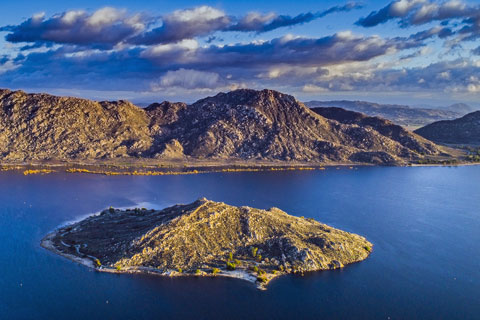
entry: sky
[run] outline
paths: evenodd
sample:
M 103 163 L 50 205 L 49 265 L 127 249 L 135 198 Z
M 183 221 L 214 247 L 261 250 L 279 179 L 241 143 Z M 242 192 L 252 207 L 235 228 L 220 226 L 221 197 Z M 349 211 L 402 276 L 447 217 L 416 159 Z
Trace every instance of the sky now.
M 165 100 L 191 102 L 203 97 L 240 88 L 273 89 L 293 95 L 300 100 L 364 100 L 385 103 L 440 106 L 461 102 L 480 108 L 480 1 L 451 0 L 339 1 L 285 1 L 213 1 L 81 0 L 46 1 L 18 0 L 0 4 L 0 87 L 103 100 L 127 99 L 137 103 L 148 103 Z

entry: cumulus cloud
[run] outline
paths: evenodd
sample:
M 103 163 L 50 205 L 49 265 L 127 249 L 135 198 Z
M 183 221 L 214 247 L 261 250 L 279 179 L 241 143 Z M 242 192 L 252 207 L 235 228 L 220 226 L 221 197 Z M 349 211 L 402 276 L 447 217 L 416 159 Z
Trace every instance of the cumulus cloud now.
M 6 55 L 2 55 L 1 57 L 0 55 L 0 74 L 2 74 L 15 69 L 19 66 L 17 64 L 16 66 L 14 59 L 12 59 Z
M 332 91 L 350 91 L 381 92 L 431 92 L 454 93 L 478 93 L 477 88 L 480 88 L 480 82 L 478 76 L 480 73 L 480 65 L 468 59 L 459 59 L 451 61 L 445 61 L 434 63 L 430 65 L 410 68 L 383 68 L 379 65 L 369 66 L 363 66 L 363 70 L 352 68 L 344 72 L 335 74 L 331 73 L 323 77 L 318 77 L 307 79 L 304 91 L 313 90 L 312 88 L 326 88 Z
M 105 7 L 90 14 L 83 10 L 73 11 L 67 11 L 61 14 L 55 15 L 50 18 L 46 19 L 44 13 L 35 15 L 18 25 L 13 25 L 1 27 L 0 31 L 10 32 L 5 36 L 7 41 L 15 43 L 21 42 L 40 43 L 74 44 L 79 45 L 105 45 L 112 46 L 144 30 L 148 21 L 145 17 L 139 14 L 133 15 L 128 15 L 126 11 L 109 7 Z
M 367 17 L 361 18 L 355 23 L 364 27 L 372 27 L 386 22 L 392 19 L 401 18 L 405 17 L 411 13 L 412 9 L 417 8 L 423 3 L 425 3 L 425 0 L 398 0 L 390 3 L 386 6 L 380 10 L 371 12 Z
M 319 38 L 312 38 L 285 36 L 266 41 L 226 45 L 199 46 L 197 40 L 185 40 L 175 43 L 151 46 L 144 48 L 138 47 L 107 51 L 92 49 L 79 50 L 74 46 L 65 46 L 41 52 L 36 52 L 23 56 L 14 63 L 19 66 L 15 73 L 2 77 L 3 83 L 45 83 L 54 79 L 52 85 L 67 85 L 104 87 L 112 88 L 124 86 L 147 89 L 152 81 L 160 78 L 160 85 L 211 86 L 214 80 L 222 81 L 232 74 L 234 79 L 245 81 L 257 78 L 268 79 L 258 74 L 268 74 L 274 79 L 275 72 L 278 78 L 288 75 L 294 78 L 299 77 L 308 70 L 314 70 L 319 74 L 325 72 L 321 66 L 340 64 L 351 61 L 366 61 L 393 52 L 405 43 L 397 39 L 383 39 L 377 36 L 367 37 L 358 36 L 348 32 L 342 32 L 330 36 Z M 115 79 L 115 81 L 105 81 L 105 79 Z M 187 81 L 190 76 L 193 82 Z
M 465 18 L 472 14 L 475 9 L 458 0 L 445 1 L 440 3 L 429 0 L 397 0 L 390 3 L 380 10 L 371 12 L 368 16 L 359 19 L 356 24 L 366 27 L 372 27 L 397 18 L 402 26 L 425 24 L 429 22 L 457 18 Z
M 187 89 L 215 89 L 222 85 L 221 79 L 218 73 L 194 70 L 190 69 L 182 69 L 184 68 L 173 71 L 168 71 L 165 75 L 161 77 L 159 81 L 152 84 L 152 90 L 157 91 L 163 90 L 167 88 L 176 87 Z
M 436 2 L 429 0 L 398 0 L 364 18 L 361 25 L 372 26 L 391 20 L 399 21 L 401 26 L 416 26 L 436 21 L 440 23 L 422 31 L 418 26 L 410 36 L 389 38 L 357 35 L 348 31 L 320 37 L 302 37 L 289 34 L 271 39 L 243 37 L 244 42 L 230 43 L 226 40 L 220 44 L 221 32 L 251 32 L 254 36 L 275 29 L 302 24 L 332 13 L 351 10 L 359 6 L 354 3 L 333 7 L 324 11 L 289 15 L 250 13 L 242 17 L 233 17 L 221 10 L 206 6 L 176 11 L 161 17 L 150 17 L 143 15 L 133 15 L 123 10 L 104 8 L 91 13 L 83 11 L 70 11 L 48 18 L 43 14 L 38 14 L 15 26 L 2 27 L 1 31 L 7 31 L 7 41 L 26 43 L 16 55 L 0 56 L 0 86 L 73 88 L 87 90 L 177 92 L 205 92 L 245 86 L 256 87 L 291 88 L 311 94 L 324 92 L 413 90 L 463 92 L 473 95 L 478 94 L 480 64 L 467 60 L 458 60 L 417 67 L 423 59 L 411 60 L 429 53 L 429 47 L 439 49 L 430 39 L 459 37 L 461 41 L 475 38 L 480 27 L 480 14 L 475 15 L 474 7 L 458 1 Z M 480 48 L 469 49 L 468 54 L 480 54 Z
M 415 36 L 419 38 L 423 36 L 423 40 L 436 36 L 443 38 L 453 37 L 453 40 L 446 42 L 447 46 L 454 47 L 465 41 L 471 41 L 480 38 L 480 5 L 468 5 L 462 1 L 458 0 L 441 1 L 427 0 L 396 0 L 379 10 L 371 12 L 368 16 L 359 19 L 355 24 L 365 27 L 373 27 L 391 20 L 397 21 L 402 28 L 423 25 L 429 23 L 437 22 L 441 25 L 419 33 Z
M 163 23 L 162 26 L 154 29 L 138 36 L 132 40 L 132 43 L 149 45 L 163 43 L 175 42 L 186 39 L 191 39 L 200 36 L 204 36 L 216 31 L 224 29 L 231 23 L 231 18 L 226 15 L 223 11 L 207 6 L 203 6 L 192 9 L 180 10 L 175 11 L 171 14 L 167 15 L 162 18 Z
M 377 36 L 365 37 L 357 36 L 349 32 L 341 32 L 331 36 L 316 38 L 297 37 L 289 35 L 267 41 L 219 46 L 200 47 L 195 49 L 185 48 L 180 50 L 176 47 L 171 47 L 167 50 L 148 50 L 143 54 L 150 59 L 160 64 L 168 63 L 166 58 L 174 56 L 179 58 L 175 58 L 174 64 L 181 63 L 184 68 L 216 68 L 225 67 L 248 68 L 268 67 L 273 65 L 286 64 L 294 65 L 315 66 L 341 63 L 348 61 L 366 61 L 378 56 L 384 55 L 397 49 L 407 47 L 410 43 L 399 39 L 386 40 Z M 172 55 L 170 50 L 175 50 Z M 417 46 L 417 44 L 410 45 Z
M 255 32 L 259 33 L 271 31 L 283 27 L 293 26 L 295 25 L 307 23 L 335 12 L 345 12 L 362 7 L 361 5 L 352 2 L 345 5 L 332 7 L 324 11 L 303 13 L 295 16 L 283 15 L 278 15 L 274 13 L 261 14 L 256 12 L 252 12 L 243 17 L 236 23 L 228 27 L 228 30 L 232 31 L 251 32 Z
M 15 43 L 23 42 L 34 44 L 25 46 L 25 50 L 47 44 L 67 44 L 110 48 L 121 43 L 126 43 L 136 45 L 151 45 L 172 43 L 204 36 L 211 36 L 216 32 L 254 32 L 261 33 L 284 27 L 303 24 L 336 12 L 344 12 L 361 7 L 355 3 L 349 3 L 345 5 L 331 7 L 324 11 L 302 13 L 293 17 L 288 15 L 250 13 L 240 18 L 228 15 L 224 11 L 208 6 L 201 6 L 193 8 L 180 10 L 158 17 L 151 17 L 144 14 L 129 14 L 124 10 L 106 7 L 91 13 L 81 10 L 72 10 L 46 18 L 44 13 L 37 14 L 18 25 L 12 25 L 0 27 L 0 31 L 8 32 L 5 40 Z M 161 23 L 160 27 L 154 27 L 154 23 Z

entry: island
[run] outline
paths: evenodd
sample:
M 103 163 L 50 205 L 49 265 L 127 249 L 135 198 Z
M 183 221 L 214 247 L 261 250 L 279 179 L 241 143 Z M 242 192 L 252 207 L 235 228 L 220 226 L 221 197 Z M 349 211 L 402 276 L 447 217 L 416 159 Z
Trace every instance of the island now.
M 42 240 L 42 247 L 102 272 L 121 273 L 149 273 L 168 276 L 222 276 L 239 278 L 252 282 L 262 289 L 274 278 L 287 274 L 341 268 L 345 265 L 366 259 L 374 246 L 362 236 L 336 229 L 309 218 L 293 216 L 277 208 L 265 210 L 243 206 L 237 207 L 201 198 L 189 204 L 176 205 L 162 210 L 151 210 L 144 208 L 120 210 L 112 207 L 78 222 L 57 229 Z

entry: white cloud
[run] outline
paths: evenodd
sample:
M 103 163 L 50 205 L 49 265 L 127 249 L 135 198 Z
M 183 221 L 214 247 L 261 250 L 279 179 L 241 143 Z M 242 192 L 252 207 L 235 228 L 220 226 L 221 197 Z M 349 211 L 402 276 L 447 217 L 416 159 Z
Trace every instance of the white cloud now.
M 222 85 L 221 79 L 219 73 L 201 71 L 189 69 L 182 69 L 184 68 L 173 71 L 168 71 L 165 75 L 160 78 L 160 80 L 152 85 L 152 89 L 155 91 L 159 91 L 168 88 L 174 87 L 188 89 L 214 89 Z

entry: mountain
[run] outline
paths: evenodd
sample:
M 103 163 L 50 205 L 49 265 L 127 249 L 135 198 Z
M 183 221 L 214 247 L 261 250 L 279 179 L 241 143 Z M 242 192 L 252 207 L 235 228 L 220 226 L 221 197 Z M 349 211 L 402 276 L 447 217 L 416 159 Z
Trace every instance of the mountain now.
M 361 123 L 343 123 L 335 119 L 329 119 L 313 111 L 291 96 L 270 90 L 258 90 L 241 89 L 200 100 L 192 104 L 164 102 L 153 104 L 144 109 L 125 101 L 99 102 L 76 98 L 54 96 L 43 94 L 27 94 L 21 91 L 0 90 L 0 158 L 11 161 L 68 159 L 147 158 L 197 160 L 202 159 L 219 160 L 240 159 L 329 162 L 363 162 L 391 164 L 410 161 L 426 155 L 437 155 L 441 151 L 432 143 L 412 134 L 408 140 L 398 139 L 379 127 L 365 126 Z
M 476 111 L 468 114 L 458 119 L 447 121 L 441 121 L 430 124 L 415 131 L 418 134 L 428 139 L 438 143 L 457 144 L 480 144 L 480 111 Z
M 475 109 L 469 105 L 468 105 L 464 103 L 456 103 L 443 108 L 442 109 L 454 112 L 459 113 L 462 115 L 464 115 L 473 112 Z
M 463 115 L 461 111 L 447 110 L 420 108 L 414 108 L 404 105 L 383 104 L 361 101 L 350 101 L 342 100 L 340 101 L 312 101 L 304 103 L 309 107 L 337 107 L 349 110 L 363 113 L 370 116 L 377 116 L 383 118 L 388 119 L 397 124 L 409 128 L 417 128 L 436 121 L 454 119 Z
M 163 275 L 189 275 L 193 276 L 210 275 L 240 276 L 244 279 L 264 283 L 282 274 L 340 268 L 345 265 L 366 259 L 372 250 L 372 244 L 363 237 L 336 229 L 313 220 L 292 216 L 276 208 L 264 210 L 247 207 L 236 207 L 203 198 L 186 205 L 178 205 L 158 211 L 145 209 L 116 210 L 112 208 L 73 224 L 62 228 L 44 238 L 42 244 L 45 248 L 84 264 L 97 267 L 99 271 L 116 272 L 148 272 Z
M 434 150 L 428 140 L 423 139 L 419 136 L 388 120 L 377 117 L 370 117 L 360 113 L 346 110 L 339 108 L 332 107 L 328 108 L 312 108 L 313 111 L 328 119 L 334 120 L 347 125 L 356 125 L 362 128 L 370 129 L 411 150 L 415 150 L 421 153 L 426 153 L 434 151 Z M 426 146 L 430 148 L 428 151 L 422 150 Z

